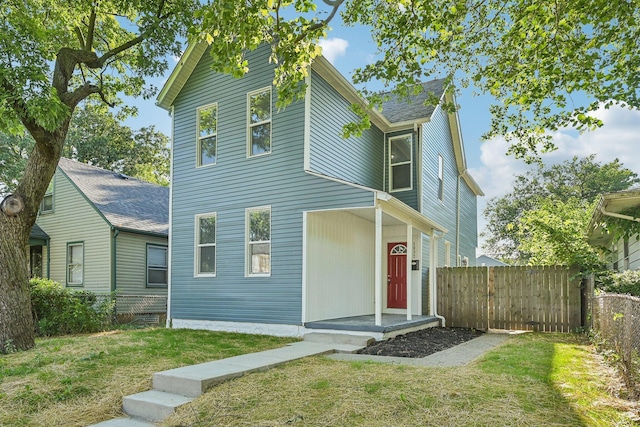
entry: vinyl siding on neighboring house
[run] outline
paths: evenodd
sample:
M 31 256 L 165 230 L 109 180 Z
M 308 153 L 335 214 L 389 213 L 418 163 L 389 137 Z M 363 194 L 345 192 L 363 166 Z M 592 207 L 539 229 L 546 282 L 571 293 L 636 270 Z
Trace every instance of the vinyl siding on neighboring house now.
M 53 212 L 38 215 L 37 224 L 50 236 L 50 279 L 65 285 L 67 281 L 66 273 L 67 265 L 67 244 L 76 242 L 83 243 L 83 285 L 81 289 L 98 293 L 109 293 L 111 286 L 110 280 L 111 272 L 110 254 L 111 250 L 110 227 L 103 218 L 89 203 L 79 191 L 59 169 L 55 175 L 54 202 L 54 208 Z M 44 270 L 46 273 L 46 248 L 43 252 L 44 264 Z
M 301 324 L 303 211 L 354 206 L 372 206 L 374 201 L 372 192 L 313 176 L 304 172 L 304 101 L 294 103 L 279 112 L 275 107 L 276 91 L 272 91 L 272 141 L 270 154 L 247 159 L 247 93 L 268 86 L 273 79 L 272 66 L 267 61 L 269 50 L 265 48 L 247 54 L 250 71 L 244 78 L 238 79 L 212 72 L 207 52 L 202 58 L 174 103 L 174 120 L 172 228 L 172 318 L 248 322 Z M 247 277 L 245 209 L 269 205 L 271 212 L 271 274 L 267 277 Z M 216 277 L 194 277 L 195 215 L 216 212 Z M 212 103 L 218 104 L 218 153 L 216 165 L 196 168 L 196 107 Z
M 311 77 L 310 141 L 310 170 L 378 190 L 383 190 L 384 133 L 373 125 L 368 129 L 364 131 L 362 137 L 352 137 L 345 139 L 340 136 L 344 125 L 358 120 L 357 115 L 350 110 L 351 102 L 345 99 L 322 78 L 316 72 L 312 72 Z
M 624 243 L 624 239 L 620 239 L 611 245 L 611 252 L 608 258 L 608 267 L 613 269 L 615 261 L 617 261 L 617 271 L 623 271 L 627 269 L 632 270 L 636 270 L 640 269 L 640 241 L 637 236 L 631 236 L 628 241 L 628 253 L 627 262 L 625 263 Z

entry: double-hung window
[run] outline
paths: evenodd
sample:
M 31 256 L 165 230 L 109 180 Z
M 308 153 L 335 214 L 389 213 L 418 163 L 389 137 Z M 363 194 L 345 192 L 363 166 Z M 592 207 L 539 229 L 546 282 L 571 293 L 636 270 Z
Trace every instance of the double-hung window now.
M 389 138 L 389 159 L 390 181 L 389 183 L 390 191 L 410 190 L 412 188 L 413 162 L 412 137 L 411 133 L 406 135 L 397 136 Z
M 196 216 L 196 243 L 195 266 L 195 274 L 198 276 L 214 276 L 216 273 L 216 221 L 217 217 L 216 213 L 211 213 Z
M 272 119 L 271 102 L 271 87 L 267 87 L 254 92 L 249 93 L 247 97 L 248 109 L 248 156 L 250 157 L 271 153 L 271 123 Z
M 262 207 L 258 208 L 247 209 L 246 213 L 247 235 L 247 271 L 248 275 L 270 275 L 271 271 L 271 211 L 270 207 Z
M 197 166 L 203 166 L 217 163 L 217 135 L 218 107 L 216 103 L 208 106 L 201 107 L 197 109 L 197 133 L 198 137 L 197 146 Z
M 168 259 L 167 255 L 168 253 L 166 246 L 147 245 L 147 287 L 164 287 L 168 285 Z
M 83 243 L 67 243 L 67 286 L 83 286 L 84 252 Z

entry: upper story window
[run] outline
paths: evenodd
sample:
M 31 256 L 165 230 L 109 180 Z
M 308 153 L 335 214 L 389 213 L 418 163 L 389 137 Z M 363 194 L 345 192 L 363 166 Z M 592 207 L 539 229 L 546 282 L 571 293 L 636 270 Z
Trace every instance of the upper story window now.
M 147 287 L 163 287 L 168 285 L 168 252 L 166 246 L 147 245 Z
M 271 86 L 248 94 L 248 157 L 255 156 L 271 153 L 271 124 L 272 118 L 271 103 Z
M 247 209 L 246 213 L 247 233 L 247 250 L 248 266 L 247 270 L 249 275 L 270 275 L 271 271 L 271 207 L 261 207 L 257 208 Z
M 444 163 L 443 158 L 440 154 L 438 157 L 438 196 L 439 200 L 443 201 L 444 199 Z
M 390 179 L 389 186 L 391 191 L 409 190 L 412 189 L 413 161 L 412 138 L 411 134 L 397 136 L 389 138 L 389 163 Z
M 216 213 L 210 213 L 196 216 L 196 240 L 195 271 L 195 276 L 214 276 L 216 273 L 216 221 L 217 217 Z
M 84 254 L 83 243 L 80 242 L 76 243 L 67 243 L 67 285 L 72 286 L 83 286 Z
M 41 202 L 40 207 L 40 212 L 45 213 L 52 212 L 54 208 L 54 187 L 55 175 L 51 181 Z
M 203 166 L 217 163 L 217 134 L 218 106 L 217 104 L 210 105 L 198 108 L 197 113 L 197 133 L 198 137 L 197 146 L 197 166 Z

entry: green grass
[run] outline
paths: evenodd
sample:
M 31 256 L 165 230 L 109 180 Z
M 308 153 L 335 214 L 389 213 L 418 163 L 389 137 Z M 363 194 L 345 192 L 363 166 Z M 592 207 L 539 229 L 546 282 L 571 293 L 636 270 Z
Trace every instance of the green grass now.
M 513 338 L 469 366 L 456 368 L 430 368 L 362 362 L 341 362 L 322 357 L 308 358 L 267 371 L 251 374 L 217 386 L 166 420 L 165 426 L 420 426 L 635 426 L 631 415 L 639 409 L 634 403 L 611 397 L 607 392 L 611 376 L 587 343 L 572 335 L 550 334 L 525 334 Z M 152 373 L 163 370 L 281 346 L 292 340 L 271 337 L 183 330 L 148 329 L 42 340 L 29 352 L 0 356 L 0 426 L 82 426 L 119 416 L 123 396 L 151 388 Z
M 120 415 L 122 396 L 150 389 L 153 373 L 167 369 L 219 359 L 281 346 L 293 340 L 263 336 L 159 328 L 37 340 L 37 347 L 30 351 L 0 357 L 0 426 L 83 426 Z
M 372 363 L 335 361 L 322 357 L 309 358 L 265 372 L 249 375 L 218 386 L 183 408 L 165 422 L 163 426 L 282 426 L 286 425 L 323 426 L 625 426 L 635 425 L 630 412 L 639 410 L 633 403 L 611 397 L 607 392 L 609 373 L 600 363 L 589 345 L 570 335 L 550 334 L 525 334 L 513 338 L 478 361 L 466 367 L 452 368 L 426 368 Z

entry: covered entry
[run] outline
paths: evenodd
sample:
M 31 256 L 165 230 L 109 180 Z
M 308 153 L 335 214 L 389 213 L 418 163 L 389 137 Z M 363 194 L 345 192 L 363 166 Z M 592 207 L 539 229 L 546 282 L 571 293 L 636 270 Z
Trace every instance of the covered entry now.
M 444 228 L 386 193 L 376 192 L 375 207 L 304 212 L 303 267 L 303 301 L 302 320 L 304 324 L 315 322 L 361 316 L 369 316 L 375 325 L 382 326 L 384 314 L 396 317 L 400 314 L 407 320 L 423 315 L 422 305 L 423 293 L 422 288 L 424 268 L 430 265 L 423 265 L 422 236 L 446 232 Z

